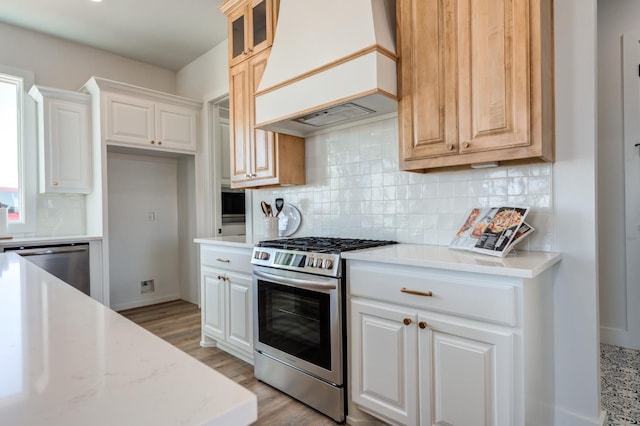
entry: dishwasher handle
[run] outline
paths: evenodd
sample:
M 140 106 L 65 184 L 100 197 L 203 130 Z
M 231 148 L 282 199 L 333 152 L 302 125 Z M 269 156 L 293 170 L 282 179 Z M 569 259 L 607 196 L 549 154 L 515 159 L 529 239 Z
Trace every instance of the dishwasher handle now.
M 29 256 L 34 256 L 54 254 L 70 253 L 81 252 L 85 252 L 89 250 L 88 245 L 79 245 L 77 246 L 49 247 L 42 247 L 36 248 L 16 250 L 12 252 L 24 257 Z

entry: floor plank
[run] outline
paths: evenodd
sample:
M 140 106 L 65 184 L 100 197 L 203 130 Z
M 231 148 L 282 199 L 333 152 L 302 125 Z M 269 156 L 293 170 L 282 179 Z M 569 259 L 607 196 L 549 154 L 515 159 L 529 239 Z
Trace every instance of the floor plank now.
M 253 366 L 226 353 L 216 348 L 203 348 L 199 345 L 200 339 L 200 309 L 193 304 L 181 300 L 121 311 L 119 313 L 151 332 L 162 338 L 185 352 L 245 387 L 257 395 L 258 403 L 258 420 L 254 425 L 281 425 L 286 426 L 309 425 L 317 426 L 336 425 L 334 421 L 279 391 L 255 379 L 253 372 Z

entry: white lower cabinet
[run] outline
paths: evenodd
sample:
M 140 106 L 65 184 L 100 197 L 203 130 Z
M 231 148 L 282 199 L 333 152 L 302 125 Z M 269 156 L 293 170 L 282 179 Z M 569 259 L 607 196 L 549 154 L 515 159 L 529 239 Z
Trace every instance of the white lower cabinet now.
M 214 247 L 201 245 L 201 265 L 200 269 L 201 279 L 202 335 L 201 346 L 216 346 L 223 350 L 248 362 L 253 363 L 253 324 L 252 301 L 252 277 L 247 270 L 250 266 L 251 249 Z
M 419 424 L 469 426 L 510 425 L 511 365 L 510 359 L 512 334 L 474 327 L 436 318 L 426 313 L 388 304 L 382 304 L 356 298 L 352 302 L 352 340 L 358 343 L 353 346 L 353 356 L 361 368 L 353 372 L 353 399 L 357 404 L 399 424 L 415 425 Z
M 552 391 L 552 335 L 541 332 L 551 312 L 551 303 L 547 304 L 550 289 L 548 278 L 525 279 L 455 272 L 409 266 L 401 266 L 348 260 L 348 271 L 350 294 L 350 399 L 355 407 L 387 423 L 401 425 L 463 426 L 523 426 L 527 424 L 548 424 Z
M 415 313 L 398 306 L 383 305 L 364 300 L 355 300 L 351 302 L 352 375 L 352 397 L 354 402 L 364 409 L 399 424 L 418 424 L 418 338 L 415 327 L 408 327 L 403 323 L 408 320 L 415 324 L 417 317 Z

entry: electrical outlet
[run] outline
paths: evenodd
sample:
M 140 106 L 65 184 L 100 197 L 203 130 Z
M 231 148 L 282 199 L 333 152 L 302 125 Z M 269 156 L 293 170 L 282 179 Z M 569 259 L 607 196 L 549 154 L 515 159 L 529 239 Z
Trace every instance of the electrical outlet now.
M 156 216 L 154 211 L 149 211 L 148 214 L 148 221 L 152 221 L 150 222 L 156 221 Z
M 141 281 L 141 294 L 147 293 L 151 293 L 155 291 L 155 286 L 153 278 L 152 280 Z

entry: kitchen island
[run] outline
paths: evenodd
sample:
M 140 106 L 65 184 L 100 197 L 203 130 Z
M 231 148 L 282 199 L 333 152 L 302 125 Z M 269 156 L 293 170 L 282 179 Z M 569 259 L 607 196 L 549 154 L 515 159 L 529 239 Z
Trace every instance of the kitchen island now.
M 7 425 L 218 425 L 246 425 L 257 419 L 257 400 L 254 394 L 123 317 L 15 254 L 9 253 L 0 256 L 0 424 Z

